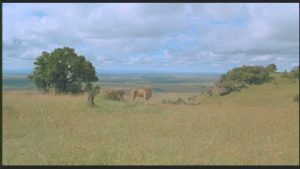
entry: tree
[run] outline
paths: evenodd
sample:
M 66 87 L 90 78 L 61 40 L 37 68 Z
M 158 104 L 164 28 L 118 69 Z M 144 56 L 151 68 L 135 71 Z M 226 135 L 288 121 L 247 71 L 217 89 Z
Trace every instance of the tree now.
M 85 56 L 75 54 L 75 49 L 67 47 L 63 48 L 58 48 L 50 53 L 44 51 L 36 60 L 34 63 L 35 67 L 32 75 L 29 76 L 29 79 L 33 80 L 37 88 L 41 90 L 46 92 L 50 90 L 50 89 L 54 89 L 56 93 L 79 93 L 83 84 L 85 84 L 98 81 L 98 77 L 96 76 L 96 72 L 94 67 L 91 62 L 85 59 Z
M 277 69 L 276 65 L 272 63 L 273 64 L 271 64 L 267 66 L 266 67 L 267 71 L 270 72 L 275 72 Z

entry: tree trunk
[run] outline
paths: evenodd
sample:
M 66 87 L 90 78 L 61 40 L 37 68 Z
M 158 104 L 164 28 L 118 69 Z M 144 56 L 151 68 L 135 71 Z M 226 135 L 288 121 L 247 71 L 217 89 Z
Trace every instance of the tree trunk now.
M 90 94 L 88 96 L 88 102 L 89 106 L 93 107 L 95 105 L 94 100 L 94 96 Z

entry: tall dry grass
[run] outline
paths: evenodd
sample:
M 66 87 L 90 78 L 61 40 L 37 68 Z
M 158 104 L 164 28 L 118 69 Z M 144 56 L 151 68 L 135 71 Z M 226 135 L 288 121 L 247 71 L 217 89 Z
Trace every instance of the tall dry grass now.
M 86 96 L 63 96 L 42 95 L 35 92 L 5 91 L 3 95 L 3 165 L 24 165 L 28 164 L 37 165 L 86 165 L 109 164 L 166 164 L 237 165 L 279 165 L 283 164 L 294 165 L 299 165 L 299 105 L 293 101 L 293 96 L 299 92 L 299 81 L 293 83 L 283 79 L 276 87 L 271 83 L 246 89 L 238 93 L 233 93 L 225 97 L 198 97 L 201 104 L 197 106 L 159 104 L 164 99 L 173 99 L 179 95 L 174 94 L 154 93 L 149 105 L 144 105 L 141 97 L 136 103 L 130 102 L 117 102 L 104 100 L 101 95 L 95 98 L 97 107 L 89 108 L 86 103 Z M 182 93 L 180 97 L 189 96 Z

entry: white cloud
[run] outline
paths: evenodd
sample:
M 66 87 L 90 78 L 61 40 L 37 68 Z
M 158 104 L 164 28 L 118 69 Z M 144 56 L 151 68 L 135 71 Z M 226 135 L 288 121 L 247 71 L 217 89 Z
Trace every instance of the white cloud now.
M 181 4 L 135 4 L 131 3 L 121 4 L 40 4 L 3 4 L 3 42 L 4 52 L 3 59 L 5 64 L 10 63 L 4 68 L 20 67 L 32 67 L 34 59 L 42 51 L 51 51 L 56 48 L 66 46 L 74 47 L 78 53 L 86 56 L 97 67 L 129 64 L 133 66 L 138 64 L 147 66 L 168 65 L 194 65 L 199 67 L 218 66 L 221 71 L 240 64 L 267 64 L 272 61 L 283 69 L 289 69 L 295 62 L 299 63 L 299 4 Z

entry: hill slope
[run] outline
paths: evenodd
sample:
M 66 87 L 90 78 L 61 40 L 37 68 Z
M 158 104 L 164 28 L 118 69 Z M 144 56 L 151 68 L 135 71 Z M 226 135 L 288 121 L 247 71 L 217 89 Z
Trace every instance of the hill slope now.
M 215 96 L 209 97 L 206 95 L 198 96 L 198 100 L 208 104 L 211 103 L 219 103 L 221 102 L 225 104 L 236 104 L 246 106 L 260 106 L 258 105 L 267 106 L 287 106 L 293 104 L 293 96 L 299 93 L 299 80 L 287 78 L 283 78 L 277 75 L 273 75 L 274 79 L 270 82 L 259 85 L 251 85 L 246 88 L 240 89 L 242 90 L 238 92 L 236 91 L 224 96 Z

